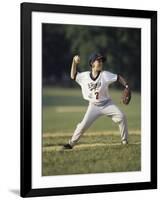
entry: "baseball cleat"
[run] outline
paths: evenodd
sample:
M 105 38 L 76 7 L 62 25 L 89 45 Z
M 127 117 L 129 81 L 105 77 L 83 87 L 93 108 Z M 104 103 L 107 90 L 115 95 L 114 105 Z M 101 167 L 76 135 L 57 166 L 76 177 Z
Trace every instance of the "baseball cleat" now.
M 124 140 L 120 142 L 125 145 L 129 143 L 128 142 L 127 140 Z
M 63 149 L 72 149 L 73 148 L 69 143 L 64 145 L 63 144 Z

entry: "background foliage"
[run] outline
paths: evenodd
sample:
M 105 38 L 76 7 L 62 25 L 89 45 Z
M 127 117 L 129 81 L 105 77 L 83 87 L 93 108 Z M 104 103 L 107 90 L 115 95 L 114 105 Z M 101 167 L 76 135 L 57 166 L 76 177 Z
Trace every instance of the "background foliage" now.
M 140 90 L 141 76 L 141 29 L 114 27 L 88 26 L 80 25 L 72 25 L 50 24 L 43 24 L 42 34 L 43 36 L 42 46 L 43 44 L 43 84 L 48 85 L 73 86 L 77 86 L 70 79 L 70 68 L 73 56 L 76 54 L 80 55 L 81 59 L 81 63 L 79 67 L 79 71 L 89 70 L 90 68 L 88 63 L 88 59 L 91 53 L 96 52 L 100 52 L 106 56 L 107 60 L 104 65 L 104 69 L 120 74 L 127 79 L 131 86 L 132 90 Z M 114 86 L 118 88 L 118 85 Z

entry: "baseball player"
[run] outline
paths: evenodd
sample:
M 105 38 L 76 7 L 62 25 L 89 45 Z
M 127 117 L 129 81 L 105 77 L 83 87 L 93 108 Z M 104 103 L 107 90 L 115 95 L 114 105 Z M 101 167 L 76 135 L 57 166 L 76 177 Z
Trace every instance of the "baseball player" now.
M 110 117 L 114 122 L 118 124 L 121 136 L 121 144 L 128 144 L 128 130 L 126 117 L 124 113 L 114 104 L 109 94 L 108 89 L 109 85 L 117 81 L 121 83 L 125 88 L 126 91 L 124 92 L 123 103 L 128 104 L 131 98 L 130 90 L 128 84 L 122 76 L 103 70 L 103 63 L 107 59 L 99 53 L 93 53 L 89 59 L 90 71 L 81 72 L 77 72 L 77 66 L 80 62 L 80 57 L 77 55 L 73 57 L 71 68 L 71 79 L 75 80 L 80 86 L 82 91 L 83 98 L 88 101 L 89 101 L 89 105 L 83 119 L 77 126 L 72 137 L 71 138 L 68 143 L 63 146 L 64 149 L 72 149 L 76 144 L 79 140 L 82 135 L 91 125 L 97 118 L 103 115 Z

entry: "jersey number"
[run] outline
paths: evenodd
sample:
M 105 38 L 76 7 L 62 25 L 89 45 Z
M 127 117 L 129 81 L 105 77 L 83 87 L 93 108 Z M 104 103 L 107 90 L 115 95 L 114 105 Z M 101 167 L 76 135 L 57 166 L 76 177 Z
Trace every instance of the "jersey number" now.
M 99 93 L 97 92 L 95 92 L 96 98 L 97 100 L 99 97 Z

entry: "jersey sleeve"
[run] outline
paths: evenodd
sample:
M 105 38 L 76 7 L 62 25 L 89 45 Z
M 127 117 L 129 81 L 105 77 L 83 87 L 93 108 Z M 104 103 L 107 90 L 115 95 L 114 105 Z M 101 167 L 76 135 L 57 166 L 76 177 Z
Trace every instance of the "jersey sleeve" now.
M 77 72 L 76 77 L 75 75 L 75 80 L 80 86 L 82 83 L 83 77 L 81 72 Z
M 118 75 L 110 72 L 105 71 L 104 75 L 105 81 L 109 84 L 110 84 L 117 81 L 118 77 Z

